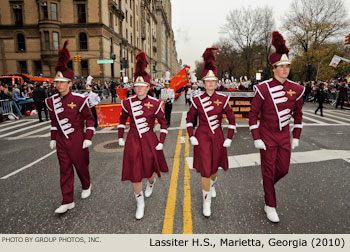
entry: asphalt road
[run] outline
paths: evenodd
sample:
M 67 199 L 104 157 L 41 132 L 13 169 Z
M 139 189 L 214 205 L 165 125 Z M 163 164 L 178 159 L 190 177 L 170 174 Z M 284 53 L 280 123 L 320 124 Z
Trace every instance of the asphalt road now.
M 90 149 L 90 168 L 92 183 L 92 196 L 84 200 L 80 199 L 81 185 L 77 175 L 75 179 L 75 208 L 62 215 L 54 214 L 54 210 L 60 205 L 59 169 L 56 154 L 49 147 L 49 122 L 38 123 L 36 118 L 28 117 L 15 122 L 10 121 L 0 124 L 0 233 L 43 233 L 47 234 L 78 233 L 145 233 L 149 234 L 168 233 L 238 234 L 247 233 L 259 234 L 280 233 L 350 233 L 350 220 L 349 215 L 350 203 L 350 145 L 349 141 L 350 125 L 350 111 L 325 107 L 325 118 L 313 114 L 316 104 L 309 103 L 304 106 L 304 126 L 299 148 L 293 150 L 293 158 L 289 174 L 276 185 L 278 209 L 281 221 L 277 224 L 272 224 L 267 220 L 263 211 L 264 202 L 260 168 L 257 157 L 258 152 L 254 147 L 246 121 L 238 121 L 238 130 L 228 151 L 230 158 L 230 169 L 225 172 L 219 169 L 218 182 L 216 186 L 217 196 L 212 202 L 212 217 L 204 218 L 202 214 L 201 182 L 200 175 L 191 168 L 192 147 L 188 143 L 184 121 L 188 107 L 182 97 L 174 103 L 171 126 L 165 143 L 164 150 L 170 173 L 163 174 L 156 184 L 152 196 L 145 199 L 146 206 L 144 219 L 138 221 L 134 218 L 136 206 L 131 183 L 121 181 L 123 149 L 117 146 L 117 129 L 100 129 L 93 139 L 93 145 Z

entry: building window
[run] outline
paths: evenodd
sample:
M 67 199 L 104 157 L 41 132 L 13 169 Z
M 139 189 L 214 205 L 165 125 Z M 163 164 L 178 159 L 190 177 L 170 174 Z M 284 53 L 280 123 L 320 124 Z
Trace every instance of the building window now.
M 25 40 L 25 38 L 23 34 L 22 33 L 18 33 L 20 34 L 17 34 L 17 47 L 18 51 L 26 51 Z
M 130 25 L 132 28 L 132 16 L 130 14 Z
M 114 51 L 113 48 L 113 39 L 111 36 L 110 41 L 110 52 L 112 53 Z
M 36 76 L 40 76 L 40 75 L 42 72 L 42 64 L 40 60 L 36 61 L 34 61 L 34 75 Z
M 122 20 L 120 20 L 119 29 L 119 33 L 122 37 L 122 33 L 123 29 L 122 26 L 123 28 L 122 24 Z
M 113 27 L 113 14 L 111 11 L 110 14 L 109 19 L 110 17 L 109 24 L 112 29 Z
M 125 18 L 127 24 L 128 22 L 128 11 L 126 11 L 126 13 Z
M 86 78 L 89 74 L 89 71 L 88 60 L 82 60 L 81 63 L 81 76 L 86 76 Z
M 13 9 L 15 21 L 16 26 L 17 25 L 21 25 L 23 24 L 23 20 L 22 5 L 13 5 Z
M 58 32 L 54 32 L 52 33 L 53 37 L 52 35 L 53 41 L 53 50 L 59 50 L 59 40 L 58 36 L 59 34 Z
M 44 31 L 44 50 L 50 50 L 50 42 L 49 33 L 48 31 Z
M 127 41 L 128 39 L 128 29 L 126 29 L 126 34 L 125 37 Z
M 133 44 L 133 37 L 131 32 L 130 37 L 131 44 Z
M 78 23 L 86 23 L 86 11 L 85 4 L 77 4 L 78 16 Z
M 57 5 L 56 3 L 52 3 L 50 4 L 51 14 L 51 19 L 54 20 L 58 20 L 57 15 Z
M 18 63 L 19 67 L 19 73 L 27 73 L 27 62 L 25 61 L 18 61 L 19 65 Z
M 41 7 L 43 15 L 43 19 L 47 20 L 48 18 L 48 13 L 47 2 L 42 2 L 41 5 Z
M 87 50 L 88 48 L 88 42 L 86 33 L 83 32 L 79 34 L 79 38 L 80 50 Z

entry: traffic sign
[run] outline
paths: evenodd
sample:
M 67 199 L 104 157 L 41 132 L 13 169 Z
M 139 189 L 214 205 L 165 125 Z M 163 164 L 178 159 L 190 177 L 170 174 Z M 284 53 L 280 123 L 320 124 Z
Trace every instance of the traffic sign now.
M 115 61 L 112 59 L 108 59 L 106 60 L 97 60 L 97 64 L 105 64 L 112 63 Z

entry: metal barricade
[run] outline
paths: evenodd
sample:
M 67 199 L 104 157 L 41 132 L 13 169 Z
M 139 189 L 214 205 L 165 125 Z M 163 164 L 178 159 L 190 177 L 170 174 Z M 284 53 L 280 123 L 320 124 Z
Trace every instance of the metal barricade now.
M 8 116 L 10 120 L 12 118 L 10 117 L 17 119 L 17 118 L 13 112 L 12 103 L 12 101 L 8 99 L 4 99 L 6 100 L 0 100 L 0 113 L 4 116 Z

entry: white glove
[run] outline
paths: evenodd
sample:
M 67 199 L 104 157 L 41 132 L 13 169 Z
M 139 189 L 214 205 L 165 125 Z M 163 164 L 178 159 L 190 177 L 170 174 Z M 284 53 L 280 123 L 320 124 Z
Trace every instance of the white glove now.
M 84 149 L 90 147 L 92 145 L 92 141 L 85 139 L 83 143 L 82 149 L 83 148 Z
M 56 140 L 51 140 L 49 144 L 49 145 L 52 150 L 55 149 L 56 149 Z
M 118 140 L 119 146 L 124 146 L 125 144 L 125 143 L 123 138 L 119 138 Z
M 158 145 L 154 148 L 157 150 L 163 150 L 163 144 L 162 143 L 158 143 Z
M 226 139 L 223 144 L 224 145 L 222 146 L 227 148 L 231 146 L 232 140 L 230 139 Z
M 292 143 L 292 149 L 294 149 L 299 146 L 299 139 L 293 138 Z
M 255 148 L 260 149 L 262 149 L 266 150 L 266 147 L 264 143 L 261 139 L 257 139 L 259 140 L 255 140 L 254 143 Z
M 190 137 L 190 141 L 192 145 L 199 145 L 199 143 L 196 137 L 195 136 L 191 136 L 193 137 Z

